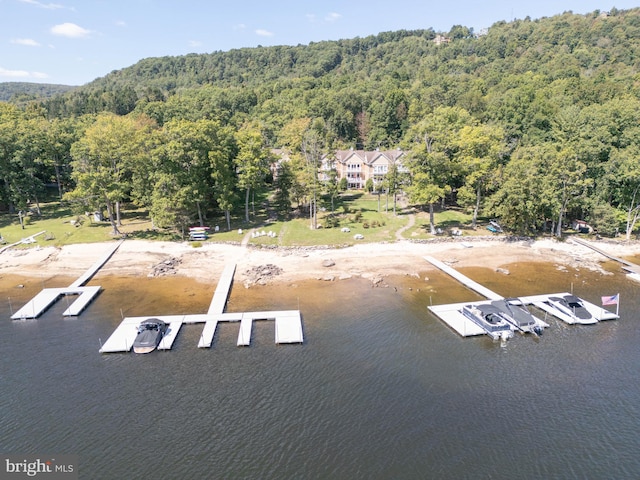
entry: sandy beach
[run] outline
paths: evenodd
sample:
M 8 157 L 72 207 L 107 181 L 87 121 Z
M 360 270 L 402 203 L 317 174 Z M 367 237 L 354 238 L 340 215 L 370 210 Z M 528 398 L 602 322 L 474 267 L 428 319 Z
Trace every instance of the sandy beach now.
M 369 279 L 375 284 L 390 275 L 426 276 L 434 268 L 422 258 L 428 255 L 458 267 L 484 267 L 496 270 L 509 268 L 510 264 L 522 262 L 545 262 L 573 268 L 601 270 L 600 264 L 608 259 L 587 247 L 571 242 L 551 239 L 534 240 L 513 240 L 500 237 L 489 237 L 468 241 L 449 240 L 420 243 L 401 241 L 392 243 L 362 244 L 341 248 L 302 247 L 294 248 L 265 248 L 208 242 L 196 249 L 187 242 L 179 243 L 138 240 L 126 240 L 98 274 L 125 277 L 140 277 L 178 275 L 208 282 L 217 278 L 227 264 L 236 263 L 236 280 L 248 287 L 257 284 L 290 283 L 305 280 L 337 281 L 357 277 Z M 15 275 L 26 277 L 79 276 L 112 246 L 110 242 L 92 244 L 79 244 L 60 247 L 36 247 L 28 249 L 10 249 L 0 254 L 0 275 Z M 640 254 L 640 242 L 599 241 L 593 243 L 606 252 L 619 257 L 628 257 Z

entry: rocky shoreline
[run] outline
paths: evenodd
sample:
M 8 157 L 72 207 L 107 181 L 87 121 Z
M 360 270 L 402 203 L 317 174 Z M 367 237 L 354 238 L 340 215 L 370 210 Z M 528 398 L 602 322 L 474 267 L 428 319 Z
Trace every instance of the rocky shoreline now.
M 484 267 L 508 275 L 510 264 L 522 262 L 550 262 L 561 268 L 587 269 L 604 271 L 601 264 L 608 258 L 588 248 L 569 241 L 541 239 L 497 237 L 454 239 L 437 239 L 428 243 L 407 241 L 376 243 L 359 243 L 352 246 L 330 247 L 326 246 L 270 247 L 244 246 L 206 242 L 196 249 L 187 242 L 176 243 L 139 240 L 126 240 L 114 255 L 101 269 L 98 275 L 159 277 L 168 276 L 185 276 L 209 283 L 217 277 L 230 262 L 236 264 L 236 280 L 244 284 L 247 288 L 274 283 L 286 284 L 303 280 L 336 281 L 352 278 L 369 279 L 373 286 L 384 286 L 384 277 L 391 275 L 408 275 L 424 278 L 433 267 L 424 260 L 424 256 L 432 256 L 457 268 Z M 67 276 L 76 277 L 85 272 L 112 243 L 105 242 L 96 244 L 78 244 L 61 247 L 37 247 L 26 250 L 8 250 L 0 254 L 0 273 L 29 277 Z M 617 242 L 602 240 L 596 244 L 613 255 L 620 257 L 640 255 L 640 242 Z

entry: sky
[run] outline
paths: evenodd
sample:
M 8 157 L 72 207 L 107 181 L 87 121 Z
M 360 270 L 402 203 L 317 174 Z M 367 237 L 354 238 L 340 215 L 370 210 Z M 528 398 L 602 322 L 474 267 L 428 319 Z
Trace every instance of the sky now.
M 539 0 L 528 2 L 512 0 L 385 0 L 299 0 L 295 1 L 265 0 L 101 0 L 0 0 L 0 82 L 18 81 L 72 85 L 82 85 L 116 70 L 127 67 L 144 58 L 215 52 L 248 47 L 283 45 L 304 45 L 314 42 L 362 37 L 389 31 L 433 28 L 436 32 L 447 32 L 455 25 L 462 25 L 478 31 L 500 21 L 510 21 L 516 19 L 548 17 L 568 11 L 582 15 L 596 10 L 627 9 L 638 7 L 639 0 L 564 0 Z

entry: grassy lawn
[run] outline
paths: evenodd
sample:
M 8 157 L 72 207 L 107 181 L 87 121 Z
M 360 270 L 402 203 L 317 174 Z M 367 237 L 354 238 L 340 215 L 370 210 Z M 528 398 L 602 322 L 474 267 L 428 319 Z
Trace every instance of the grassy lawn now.
M 394 241 L 396 231 L 408 223 L 407 216 L 400 215 L 394 216 L 392 212 L 385 213 L 384 196 L 380 205 L 382 211 L 378 212 L 378 196 L 355 192 L 335 198 L 332 213 L 330 199 L 324 199 L 320 205 L 322 210 L 318 212 L 317 229 L 311 229 L 311 219 L 307 217 L 290 220 L 286 222 L 274 222 L 256 230 L 260 232 L 264 231 L 267 235 L 251 238 L 250 243 L 258 245 L 302 246 L 323 245 L 352 245 L 356 243 L 369 243 L 389 241 Z M 363 239 L 354 239 L 355 234 L 363 235 Z M 273 237 L 268 236 L 270 230 L 277 235 Z M 349 232 L 341 231 L 345 227 Z
M 35 216 L 25 217 L 24 228 L 21 227 L 18 215 L 1 215 L 0 220 L 0 233 L 6 243 L 13 243 L 42 231 L 46 232 L 34 238 L 39 245 L 58 245 L 76 243 L 89 243 L 105 241 L 111 238 L 110 234 L 111 229 L 108 223 L 104 222 L 96 223 L 87 217 L 74 215 L 69 209 L 53 203 L 41 205 L 42 217 Z
M 481 236 L 493 235 L 485 228 L 489 221 L 489 218 L 479 218 L 476 231 L 472 229 L 472 215 L 456 209 L 451 209 L 435 212 L 435 226 L 443 231 L 443 234 L 437 235 L 430 234 L 429 212 L 417 212 L 415 215 L 415 225 L 411 228 L 404 232 L 403 237 L 409 239 L 431 239 L 439 237 L 447 237 L 451 235 L 452 230 L 458 230 L 462 232 L 462 237 Z
M 317 230 L 310 229 L 311 220 L 305 215 L 287 221 L 273 220 L 273 212 L 268 211 L 268 202 L 266 196 L 257 199 L 248 223 L 244 221 L 244 209 L 232 216 L 231 231 L 226 231 L 226 223 L 223 218 L 210 218 L 205 223 L 212 228 L 209 242 L 240 242 L 246 233 L 253 233 L 250 243 L 255 245 L 274 246 L 352 245 L 358 243 L 391 242 L 396 241 L 396 232 L 410 223 L 409 213 L 414 215 L 415 225 L 403 232 L 402 237 L 406 239 L 430 239 L 435 237 L 429 233 L 429 212 L 417 211 L 412 208 L 402 208 L 398 202 L 395 216 L 393 212 L 393 201 L 384 195 L 379 196 L 360 192 L 347 192 L 334 199 L 333 206 L 329 198 L 324 198 L 319 204 Z M 113 238 L 110 222 L 97 222 L 90 216 L 74 214 L 68 206 L 62 206 L 58 201 L 41 205 L 42 215 L 28 217 L 22 229 L 17 215 L 0 214 L 0 233 L 6 243 L 13 243 L 40 232 L 46 232 L 34 238 L 37 245 L 62 245 L 76 243 L 89 243 L 107 241 Z M 118 229 L 131 238 L 155 240 L 182 241 L 182 232 L 154 229 L 146 211 L 128 205 L 122 214 L 123 226 Z M 477 230 L 470 229 L 471 215 L 455 209 L 435 213 L 436 226 L 442 229 L 446 237 L 452 229 L 461 229 L 463 236 L 486 235 L 490 233 L 484 228 L 489 219 L 482 219 Z M 212 233 L 216 224 L 220 227 L 219 232 Z M 362 235 L 362 239 L 355 239 L 354 235 Z M 194 242 L 196 247 L 202 243 Z

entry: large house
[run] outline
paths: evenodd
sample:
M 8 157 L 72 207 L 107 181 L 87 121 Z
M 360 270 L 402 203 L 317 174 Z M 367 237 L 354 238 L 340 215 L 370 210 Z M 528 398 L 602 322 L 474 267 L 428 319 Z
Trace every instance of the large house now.
M 377 150 L 373 151 L 357 150 L 349 149 L 351 150 L 339 150 L 332 154 L 327 154 L 322 157 L 321 178 L 326 179 L 329 171 L 335 169 L 338 180 L 346 177 L 348 189 L 364 189 L 367 180 L 371 179 L 375 185 L 383 181 L 384 177 L 389 171 L 392 165 L 396 165 L 399 172 L 407 172 L 406 168 L 401 161 L 406 154 L 400 149 L 385 151 Z
M 403 165 L 403 159 L 406 154 L 400 149 L 384 151 L 377 150 L 373 151 L 357 150 L 338 150 L 331 154 L 322 155 L 318 178 L 323 181 L 329 180 L 329 172 L 335 170 L 338 182 L 343 178 L 347 178 L 347 185 L 349 189 L 364 189 L 367 182 L 370 178 L 375 186 L 384 180 L 385 176 L 390 170 L 391 166 L 396 165 L 399 173 L 405 173 L 409 170 Z M 275 179 L 278 173 L 278 165 L 282 162 L 289 162 L 289 153 L 283 149 L 271 149 L 275 159 L 270 168 Z

